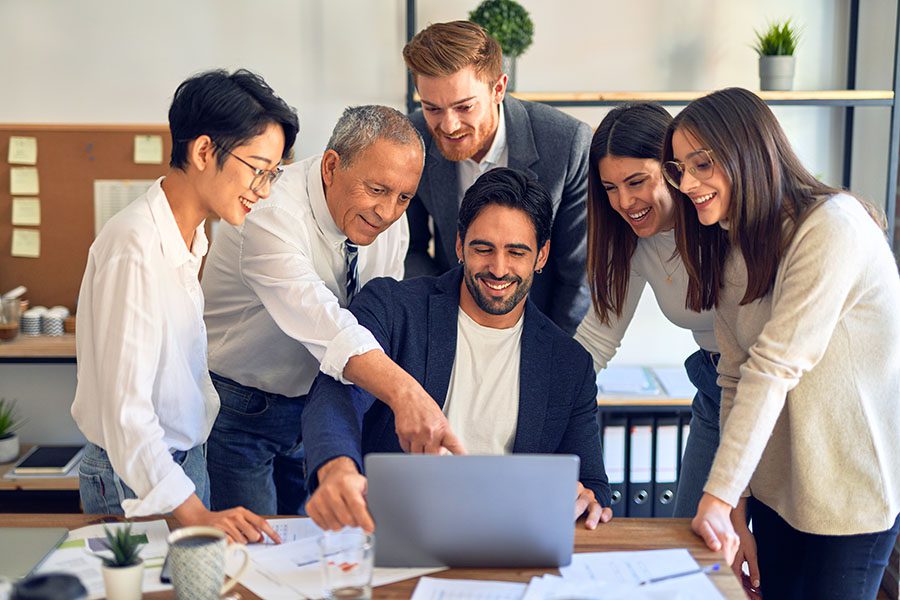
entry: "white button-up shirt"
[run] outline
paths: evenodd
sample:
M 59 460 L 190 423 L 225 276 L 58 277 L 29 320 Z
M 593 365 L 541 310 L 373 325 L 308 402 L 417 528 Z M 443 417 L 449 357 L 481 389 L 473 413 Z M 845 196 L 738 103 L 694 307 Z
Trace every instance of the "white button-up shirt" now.
M 105 449 L 115 472 L 139 497 L 122 502 L 128 517 L 171 512 L 193 493 L 196 486 L 172 458 L 170 450 L 188 450 L 205 442 L 219 409 L 219 399 L 208 374 L 206 333 L 203 321 L 203 296 L 198 280 L 199 267 L 209 245 L 202 224 L 196 230 L 191 252 L 187 248 L 159 180 L 106 224 L 91 247 L 79 295 L 76 336 L 78 382 L 71 413 L 87 440 Z
M 487 171 L 495 168 L 508 166 L 508 150 L 505 117 L 502 103 L 499 107 L 499 123 L 491 146 L 481 161 L 477 162 L 470 158 L 458 162 L 458 168 L 457 173 L 459 185 L 459 192 L 458 202 L 460 206 L 465 193 L 478 178 Z
M 239 229 L 223 223 L 217 234 L 203 273 L 202 284 L 207 300 L 205 316 L 209 334 L 209 369 L 240 384 L 289 397 L 306 395 L 319 370 L 347 384 L 341 375 L 349 358 L 381 347 L 347 309 L 344 234 L 335 223 L 327 206 L 321 175 L 321 155 L 288 166 L 268 198 L 257 203 Z M 401 280 L 410 235 L 405 214 L 367 246 L 360 246 L 357 265 L 360 287 L 375 277 L 389 276 Z

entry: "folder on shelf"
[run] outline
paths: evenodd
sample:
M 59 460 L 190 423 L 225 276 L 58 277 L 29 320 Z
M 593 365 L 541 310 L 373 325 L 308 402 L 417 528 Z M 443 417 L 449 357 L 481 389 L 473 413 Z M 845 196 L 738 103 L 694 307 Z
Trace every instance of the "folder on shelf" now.
M 693 398 L 697 391 L 695 386 L 691 382 L 684 368 L 680 366 L 674 367 L 653 367 L 652 372 L 661 385 L 664 393 L 668 396 L 675 398 Z
M 625 456 L 626 430 L 624 421 L 613 422 L 604 426 L 602 442 L 603 459 L 612 494 L 611 507 L 615 517 L 625 517 L 627 504 L 624 500 L 625 491 Z
M 686 447 L 687 442 L 690 432 L 690 422 L 682 424 L 682 434 L 681 449 L 680 449 L 682 457 L 683 457 Z
M 637 396 L 654 395 L 659 395 L 661 391 L 649 369 L 644 367 L 636 366 L 610 366 L 600 371 L 597 378 L 598 393 L 610 395 L 633 395 Z
M 678 429 L 677 418 L 663 419 L 658 424 L 656 430 L 656 457 L 654 473 L 654 502 L 653 517 L 673 517 L 674 503 L 678 474 Z
M 645 423 L 641 422 L 631 425 L 629 442 L 630 452 L 628 469 L 627 496 L 628 503 L 627 516 L 632 517 L 653 517 L 653 510 L 652 459 L 653 427 L 650 422 Z

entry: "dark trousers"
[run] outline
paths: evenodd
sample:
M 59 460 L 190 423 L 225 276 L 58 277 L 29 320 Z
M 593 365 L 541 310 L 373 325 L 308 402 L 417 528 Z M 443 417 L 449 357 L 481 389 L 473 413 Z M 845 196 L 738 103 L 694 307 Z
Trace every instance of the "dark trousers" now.
M 306 396 L 291 398 L 243 386 L 229 379 L 211 373 L 213 383 L 220 397 L 221 408 L 207 443 L 207 459 L 210 481 L 212 510 L 221 510 L 241 505 L 259 515 L 303 515 L 306 496 L 304 461 L 301 433 L 301 418 Z
M 752 497 L 748 499 L 753 521 L 753 530 L 757 545 L 762 595 L 767 600 L 799 599 L 820 600 L 874 600 L 892 548 L 900 530 L 900 516 L 895 520 L 892 529 L 878 533 L 842 536 L 815 535 L 796 530 L 765 504 Z

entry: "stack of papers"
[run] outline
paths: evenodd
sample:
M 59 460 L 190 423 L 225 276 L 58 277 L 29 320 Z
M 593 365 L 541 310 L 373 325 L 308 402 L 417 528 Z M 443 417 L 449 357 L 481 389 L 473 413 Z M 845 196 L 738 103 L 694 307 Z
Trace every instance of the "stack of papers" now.
M 610 552 L 574 554 L 572 564 L 559 570 L 563 576 L 547 575 L 534 578 L 527 584 L 491 581 L 443 579 L 423 577 L 418 584 L 411 600 L 674 600 L 707 600 L 724 598 L 705 574 L 696 574 L 645 585 L 639 583 L 650 579 L 697 569 L 697 564 L 686 549 L 633 552 Z
M 38 570 L 39 573 L 58 572 L 70 573 L 78 577 L 87 590 L 90 599 L 98 599 L 106 597 L 101 568 L 102 562 L 100 556 L 112 556 L 106 545 L 106 538 L 103 525 L 94 525 L 70 531 L 66 541 L 48 557 Z M 170 585 L 160 583 L 160 573 L 167 550 L 168 526 L 164 520 L 132 523 L 132 536 L 143 536 L 145 545 L 139 551 L 144 563 L 143 578 L 143 593 L 173 589 Z M 125 525 L 120 523 L 106 524 L 111 530 Z

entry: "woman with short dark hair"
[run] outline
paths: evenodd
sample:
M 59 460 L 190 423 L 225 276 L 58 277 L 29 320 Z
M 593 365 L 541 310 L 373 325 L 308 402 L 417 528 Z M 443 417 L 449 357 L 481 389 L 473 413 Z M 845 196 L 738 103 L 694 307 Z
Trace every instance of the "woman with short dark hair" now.
M 203 221 L 214 214 L 231 225 L 240 225 L 256 201 L 267 196 L 280 172 L 280 164 L 289 154 L 299 128 L 296 113 L 257 75 L 241 69 L 233 73 L 217 70 L 193 76 L 178 86 L 168 115 L 173 146 L 169 172 L 105 224 L 91 247 L 79 294 L 77 334 L 78 383 L 71 413 L 88 442 L 79 470 L 81 500 L 85 512 L 137 516 L 172 513 L 182 525 L 216 526 L 237 542 L 258 542 L 264 533 L 279 538 L 263 518 L 243 508 L 214 512 L 209 510 L 209 479 L 206 460 L 206 442 L 221 404 L 207 368 L 207 336 L 203 319 L 204 297 L 197 277 L 208 246 Z

